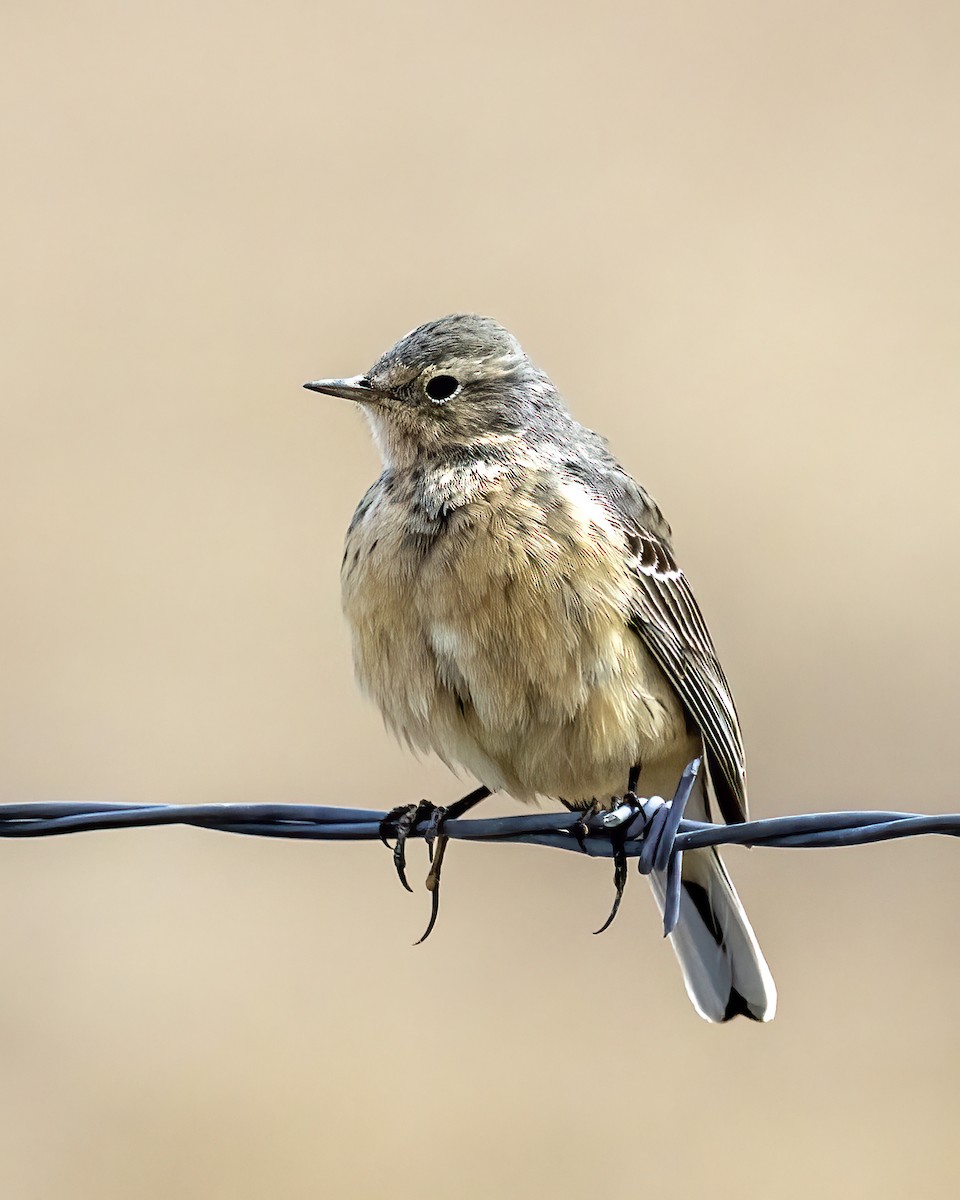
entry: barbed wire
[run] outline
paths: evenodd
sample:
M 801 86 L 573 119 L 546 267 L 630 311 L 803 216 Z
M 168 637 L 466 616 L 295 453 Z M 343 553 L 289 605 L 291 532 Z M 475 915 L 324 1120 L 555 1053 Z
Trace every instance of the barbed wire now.
M 433 896 L 432 914 L 422 942 L 433 928 L 438 912 L 441 852 L 446 840 L 543 846 L 614 859 L 616 896 L 610 915 L 598 933 L 606 929 L 616 915 L 625 884 L 627 860 L 637 859 L 639 873 L 665 872 L 664 935 L 671 933 L 679 918 L 683 852 L 710 846 L 735 845 L 792 848 L 823 848 L 858 845 L 921 835 L 960 836 L 960 814 L 921 814 L 892 811 L 857 810 L 776 817 L 725 825 L 687 819 L 682 815 L 700 767 L 700 759 L 689 763 L 671 800 L 627 794 L 613 811 L 579 813 L 555 812 L 493 818 L 444 817 L 447 810 L 426 804 L 387 811 L 295 804 L 128 805 L 117 803 L 41 802 L 0 805 L 0 838 L 45 837 L 110 829 L 182 825 L 250 836 L 333 841 L 370 841 L 398 835 L 398 813 L 407 812 L 409 820 L 395 852 L 395 863 L 404 885 L 403 843 L 410 838 L 427 840 L 433 866 L 426 883 Z M 466 799 L 488 794 L 484 788 Z M 440 851 L 434 856 L 434 843 L 440 841 Z

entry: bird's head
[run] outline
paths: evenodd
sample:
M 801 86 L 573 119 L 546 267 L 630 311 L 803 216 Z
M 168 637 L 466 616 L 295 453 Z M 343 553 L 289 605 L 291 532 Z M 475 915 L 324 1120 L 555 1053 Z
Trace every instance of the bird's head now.
M 564 409 L 551 382 L 532 364 L 513 335 L 490 318 L 474 315 L 451 315 L 423 325 L 408 333 L 363 375 L 342 379 L 318 380 L 304 384 L 306 388 L 355 401 L 364 407 L 385 461 L 390 465 L 411 464 L 423 455 L 475 453 L 509 441 L 536 423 L 550 423 Z

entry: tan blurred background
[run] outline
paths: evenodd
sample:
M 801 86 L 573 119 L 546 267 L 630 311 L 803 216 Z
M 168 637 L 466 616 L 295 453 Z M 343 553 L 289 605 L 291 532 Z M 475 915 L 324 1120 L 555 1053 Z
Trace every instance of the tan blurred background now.
M 452 310 L 482 310 L 505 322 L 664 505 L 734 685 L 746 731 L 755 814 L 864 806 L 957 810 L 960 362 L 960 8 L 952 1 L 869 3 L 358 4 L 34 3 L 0 14 L 0 316 L 1 800 L 298 801 L 384 806 L 426 795 L 443 802 L 474 786 L 395 747 L 354 687 L 337 591 L 342 532 L 378 465 L 363 421 L 345 405 L 301 391 L 303 379 L 360 371 L 413 324 Z M 936 840 L 843 851 L 729 853 L 781 989 L 774 1025 L 709 1028 L 692 1014 L 644 884 L 633 878 L 618 924 L 593 939 L 610 899 L 609 867 L 542 851 L 454 846 L 447 864 L 445 910 L 431 943 L 414 951 L 428 903 L 400 892 L 383 849 L 249 841 L 201 831 L 149 830 L 0 844 L 0 1192 L 5 1198 L 500 1197 L 889 1197 L 957 1194 L 960 846 Z

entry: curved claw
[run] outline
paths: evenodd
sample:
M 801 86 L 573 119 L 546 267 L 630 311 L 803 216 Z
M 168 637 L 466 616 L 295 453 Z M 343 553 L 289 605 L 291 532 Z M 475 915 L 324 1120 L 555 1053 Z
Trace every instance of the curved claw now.
M 393 863 L 399 879 L 403 887 L 412 894 L 413 890 L 406 877 L 405 870 L 406 863 L 405 850 L 405 843 L 406 837 L 398 833 L 398 837 L 393 849 Z
M 441 869 L 446 848 L 449 839 L 440 832 L 436 837 L 436 851 L 431 860 L 431 867 L 426 879 L 426 886 L 431 895 L 431 914 L 426 928 L 424 932 L 414 945 L 420 945 L 429 937 L 435 926 L 438 917 L 439 909 Z M 437 822 L 438 829 L 442 822 L 442 815 Z
M 600 928 L 594 931 L 594 935 L 602 934 L 609 928 L 617 915 L 622 899 L 628 877 L 627 858 L 623 848 L 623 835 L 619 830 L 610 836 L 614 841 L 614 881 L 616 892 L 611 910 L 607 918 Z
M 396 838 L 393 849 L 393 862 L 400 882 L 407 891 L 413 891 L 406 877 L 406 842 L 409 835 L 423 817 L 432 811 L 433 806 L 424 800 L 415 805 L 398 806 L 390 811 L 380 824 L 380 838 L 389 849 L 387 838 L 392 835 Z
M 429 937 L 435 926 L 437 920 L 439 909 L 439 892 L 437 888 L 432 893 L 431 914 L 427 926 L 423 934 L 412 944 L 415 946 L 422 944 Z

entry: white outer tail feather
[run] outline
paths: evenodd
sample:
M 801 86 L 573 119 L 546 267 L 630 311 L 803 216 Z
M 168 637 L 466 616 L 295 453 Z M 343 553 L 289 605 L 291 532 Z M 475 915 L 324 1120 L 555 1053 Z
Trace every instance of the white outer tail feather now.
M 680 918 L 670 940 L 680 965 L 688 994 L 698 1013 L 709 1022 L 722 1022 L 740 1014 L 759 1021 L 770 1021 L 775 1015 L 777 999 L 775 983 L 739 898 L 716 851 L 712 848 L 684 853 Z M 662 913 L 664 906 L 664 874 L 656 872 L 651 874 L 650 883 Z

